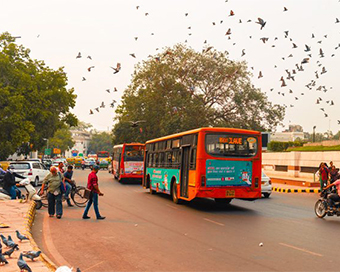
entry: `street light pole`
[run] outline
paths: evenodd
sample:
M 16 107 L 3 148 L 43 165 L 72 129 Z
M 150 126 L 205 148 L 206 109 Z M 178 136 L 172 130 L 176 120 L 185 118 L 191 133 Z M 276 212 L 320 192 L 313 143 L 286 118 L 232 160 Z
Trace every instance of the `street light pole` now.
M 315 132 L 316 126 L 313 126 L 313 144 L 315 141 Z

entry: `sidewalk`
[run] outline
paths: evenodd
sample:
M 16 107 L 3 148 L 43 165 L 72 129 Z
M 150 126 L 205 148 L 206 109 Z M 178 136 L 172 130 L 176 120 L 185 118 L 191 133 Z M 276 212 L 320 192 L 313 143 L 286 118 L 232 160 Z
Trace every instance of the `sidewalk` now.
M 17 261 L 19 257 L 21 252 L 26 251 L 34 250 L 39 251 L 34 242 L 30 233 L 30 229 L 32 222 L 34 218 L 34 207 L 27 203 L 21 203 L 15 200 L 5 200 L 7 201 L 0 200 L 0 223 L 3 223 L 9 225 L 9 228 L 0 228 L 0 234 L 4 235 L 7 239 L 7 235 L 11 235 L 12 240 L 20 246 L 18 251 L 15 250 L 11 257 L 5 256 L 9 264 L 3 265 L 5 264 L 0 265 L 0 272 L 16 272 L 20 270 L 17 265 Z M 46 266 L 46 262 L 41 255 L 34 262 L 28 259 L 24 258 L 30 268 L 35 272 L 41 272 L 54 271 Z M 30 239 L 30 241 L 26 240 L 22 242 L 19 241 L 16 235 L 16 230 Z M 9 249 L 2 243 L 2 251 L 4 252 Z

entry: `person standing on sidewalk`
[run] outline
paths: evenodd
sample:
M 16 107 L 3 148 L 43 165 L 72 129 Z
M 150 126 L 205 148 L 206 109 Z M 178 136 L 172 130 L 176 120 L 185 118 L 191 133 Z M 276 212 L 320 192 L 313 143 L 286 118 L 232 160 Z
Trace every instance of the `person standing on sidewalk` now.
M 92 170 L 88 177 L 88 181 L 87 188 L 91 191 L 89 200 L 84 211 L 82 219 L 91 219 L 88 215 L 89 210 L 93 202 L 93 204 L 94 208 L 97 219 L 98 220 L 102 220 L 106 218 L 102 216 L 101 216 L 99 212 L 98 205 L 98 195 L 101 196 L 105 195 L 100 191 L 98 184 L 98 179 L 97 174 L 99 170 L 99 166 L 98 165 L 94 165 Z
M 322 162 L 320 165 L 319 171 L 320 185 L 322 191 L 325 185 L 326 186 L 328 185 L 329 171 L 327 167 L 326 168 L 325 163 Z
M 58 171 L 56 167 L 52 166 L 50 169 L 50 173 L 44 178 L 42 186 L 40 195 L 42 195 L 44 191 L 45 186 L 47 186 L 48 213 L 50 217 L 53 217 L 56 212 L 56 218 L 60 219 L 62 216 L 63 211 L 62 206 L 62 194 L 60 188 L 62 181 L 62 174 Z

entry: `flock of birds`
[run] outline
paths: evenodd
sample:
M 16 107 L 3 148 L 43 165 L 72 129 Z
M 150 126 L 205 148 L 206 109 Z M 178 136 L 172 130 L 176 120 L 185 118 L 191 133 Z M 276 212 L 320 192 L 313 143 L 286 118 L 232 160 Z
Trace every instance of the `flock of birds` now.
M 340 49 L 340 43 L 335 46 L 333 52 L 325 52 L 321 46 L 322 42 L 329 37 L 326 35 L 319 37 L 312 32 L 310 38 L 315 42 L 310 41 L 308 44 L 299 44 L 291 38 L 289 29 L 282 33 L 284 38 L 291 46 L 291 54 L 281 57 L 283 61 L 294 58 L 294 52 L 305 53 L 304 57 L 295 62 L 294 66 L 285 68 L 279 80 L 280 84 L 280 90 L 277 90 L 277 94 L 281 96 L 285 96 L 290 98 L 290 104 L 282 104 L 286 108 L 294 108 L 294 102 L 304 97 L 306 92 L 302 90 L 295 91 L 293 87 L 289 87 L 290 83 L 296 81 L 301 73 L 305 71 L 306 66 L 312 63 L 318 66 L 311 79 L 304 86 L 309 90 L 314 90 L 320 93 L 315 103 L 320 105 L 320 110 L 325 118 L 329 117 L 328 107 L 336 106 L 333 100 L 328 97 L 325 93 L 333 88 L 327 86 L 319 82 L 328 71 L 323 62 L 326 58 L 334 58 L 336 50 Z M 247 23 L 254 23 L 259 25 L 259 31 L 265 28 L 267 24 L 266 20 L 262 18 L 257 18 L 257 20 L 247 19 L 246 20 L 238 19 L 238 23 L 242 24 L 243 21 Z M 279 36 L 273 37 L 268 37 L 264 36 L 259 39 L 264 44 L 272 42 L 271 48 L 276 48 L 276 42 L 283 38 Z M 100 109 L 106 107 L 104 100 L 100 105 L 90 110 L 89 114 L 92 115 L 96 112 L 100 112 Z M 225 33 L 227 40 L 233 41 L 233 30 L 230 26 Z M 120 62 L 114 67 L 109 67 L 113 70 L 113 74 L 119 73 L 122 67 Z M 259 69 L 257 79 L 265 78 L 265 72 Z M 227 17 L 231 19 L 236 16 L 236 12 L 230 10 Z M 202 53 L 207 52 L 213 48 L 213 46 L 206 46 Z M 247 54 L 245 47 L 241 52 L 241 58 Z M 288 7 L 283 7 L 281 12 L 289 13 Z M 108 93 L 113 93 L 118 91 L 116 87 L 113 90 L 107 89 Z M 114 100 L 109 104 L 113 108 L 118 101 Z M 340 24 L 340 20 L 336 17 L 333 24 Z M 96 66 L 89 66 L 87 70 L 90 72 Z M 128 54 L 133 58 L 137 58 L 135 53 Z M 82 58 L 81 51 L 75 58 Z M 318 45 L 317 52 L 311 49 Z M 216 26 L 218 21 L 214 21 L 211 25 Z M 188 12 L 183 14 L 185 17 L 190 16 Z M 141 11 L 140 6 L 136 6 L 136 10 Z M 150 15 L 148 11 L 144 13 L 146 17 Z M 223 25 L 225 18 L 218 23 Z M 270 88 L 270 92 L 274 92 L 275 88 Z M 134 40 L 137 41 L 139 37 L 134 36 Z M 186 28 L 191 31 L 191 25 Z M 274 65 L 275 70 L 280 65 Z M 92 60 L 91 56 L 87 56 L 88 59 Z M 206 39 L 203 44 L 208 44 Z M 249 68 L 254 71 L 254 66 Z M 249 36 L 249 39 L 253 39 L 253 36 Z M 85 76 L 81 80 L 86 81 Z M 340 120 L 337 120 L 337 121 L 340 126 Z M 189 42 L 186 38 L 185 43 Z M 192 32 L 187 34 L 191 36 Z M 236 45 L 235 41 L 232 45 Z M 153 32 L 151 35 L 155 35 Z
M 0 240 L 0 265 L 5 265 L 9 264 L 7 258 L 12 258 L 12 254 L 16 251 L 19 251 L 19 247 L 18 243 L 14 242 L 9 234 L 7 238 L 2 234 L 0 235 L 2 242 Z M 32 261 L 32 262 L 39 257 L 42 252 L 40 251 L 35 251 L 31 250 L 33 251 L 25 251 L 21 252 L 17 260 L 17 265 L 19 268 L 21 272 L 25 271 L 29 272 L 33 272 L 28 263 L 23 259 L 26 258 Z M 16 231 L 16 235 L 19 241 L 22 242 L 26 240 L 30 239 L 24 235 L 22 235 L 17 229 Z M 2 243 L 6 246 L 6 251 L 4 251 L 3 247 Z M 81 271 L 78 267 L 76 271 L 77 272 L 81 272 Z M 71 271 L 73 270 L 68 270 Z
M 0 235 L 2 242 L 0 241 L 0 264 L 5 264 L 5 265 L 9 263 L 6 258 L 5 256 L 6 256 L 11 259 L 11 256 L 14 252 L 15 250 L 19 251 L 19 245 L 12 240 L 11 235 L 10 236 L 9 234 L 7 238 L 2 234 Z M 21 252 L 19 257 L 17 261 L 17 265 L 20 269 L 20 271 L 26 271 L 31 272 L 32 270 L 24 259 L 24 257 L 31 260 L 32 261 L 40 256 L 41 252 L 42 251 L 23 251 L 25 252 Z M 29 240 L 26 236 L 22 235 L 17 229 L 16 231 L 16 235 L 19 241 L 21 242 L 25 240 Z M 2 244 L 3 243 L 7 248 L 7 250 L 3 252 L 3 248 Z

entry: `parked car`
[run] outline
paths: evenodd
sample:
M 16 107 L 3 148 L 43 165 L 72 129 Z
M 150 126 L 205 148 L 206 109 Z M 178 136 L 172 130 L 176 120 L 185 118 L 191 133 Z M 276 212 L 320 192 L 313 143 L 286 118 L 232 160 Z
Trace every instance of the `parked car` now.
M 42 163 L 34 161 L 17 161 L 15 162 L 11 162 L 10 165 L 13 165 L 14 168 L 13 171 L 26 178 L 30 178 L 31 182 L 35 186 L 41 185 L 43 180 L 49 172 L 49 171 Z M 16 178 L 16 181 L 20 181 L 21 179 Z
M 264 198 L 269 198 L 269 197 L 272 192 L 272 183 L 270 178 L 262 171 L 261 184 L 261 193 L 263 194 Z

